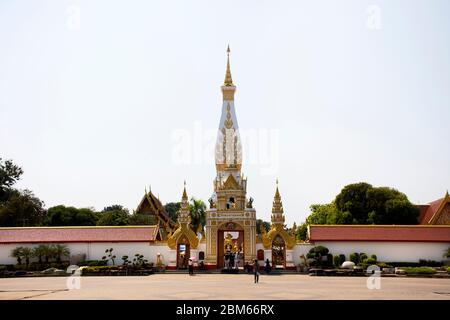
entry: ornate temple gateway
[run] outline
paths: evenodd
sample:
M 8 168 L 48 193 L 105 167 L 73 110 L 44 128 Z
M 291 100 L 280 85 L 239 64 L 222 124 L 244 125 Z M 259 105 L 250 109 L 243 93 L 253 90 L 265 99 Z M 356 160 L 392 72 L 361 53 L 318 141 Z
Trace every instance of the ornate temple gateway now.
M 253 199 L 247 196 L 247 180 L 241 172 L 242 160 L 242 148 L 234 101 L 236 87 L 231 78 L 229 49 L 224 83 L 221 87 L 223 99 L 215 152 L 216 176 L 213 181 L 213 192 L 206 215 L 205 231 L 192 229 L 186 184 L 183 188 L 177 222 L 172 221 L 161 202 L 150 190 L 145 192 L 135 212 L 155 225 L 126 226 L 0 228 L 0 264 L 15 264 L 15 259 L 10 252 L 19 246 L 34 247 L 40 244 L 66 244 L 70 251 L 70 261 L 72 265 L 84 260 L 100 260 L 106 249 L 113 248 L 117 257 L 141 254 L 150 262 L 167 269 L 186 268 L 190 257 L 198 267 L 238 270 L 257 258 L 262 266 L 264 261 L 268 259 L 274 268 L 294 269 L 313 246 L 320 245 L 327 247 L 334 254 L 343 254 L 347 257 L 354 252 L 364 252 L 377 255 L 379 261 L 401 261 L 416 262 L 420 259 L 439 261 L 450 245 L 450 196 L 447 191 L 444 197 L 424 205 L 418 205 L 420 214 L 417 225 L 400 226 L 396 225 L 309 225 L 308 230 L 308 242 L 297 242 L 291 231 L 285 229 L 285 216 L 277 181 L 272 209 L 270 231 L 262 228 L 260 236 L 256 232 L 256 212 L 253 206 Z
M 186 190 L 183 191 L 182 206 L 178 223 L 179 227 L 172 233 L 168 240 L 168 244 L 171 249 L 176 250 L 176 259 L 173 253 L 171 261 L 177 261 L 177 267 L 184 267 L 186 254 L 191 256 L 199 250 L 202 253 L 199 258 L 207 268 L 232 268 L 243 267 L 245 263 L 251 263 L 257 256 L 256 212 L 252 205 L 253 199 L 247 197 L 247 180 L 241 172 L 242 160 L 242 148 L 234 101 L 236 87 L 233 83 L 230 65 L 230 48 L 227 52 L 227 63 L 224 83 L 221 87 L 223 98 L 222 107 L 215 150 L 216 177 L 213 181 L 213 194 L 209 201 L 209 208 L 206 213 L 205 240 L 199 244 L 198 238 L 189 226 L 188 213 L 183 214 L 184 206 L 187 206 Z M 294 235 L 284 231 L 284 218 L 280 195 L 277 187 L 274 202 L 271 230 L 262 236 L 264 242 L 265 252 L 260 248 L 261 253 L 259 259 L 268 258 L 272 262 L 272 241 L 276 244 L 276 261 L 279 266 L 284 267 L 292 264 L 292 249 L 295 242 Z
M 234 101 L 236 87 L 233 83 L 231 74 L 229 56 L 230 51 L 228 47 L 228 55 L 225 79 L 222 89 L 223 98 L 222 109 L 217 138 L 215 153 L 216 176 L 213 182 L 214 190 L 213 196 L 209 199 L 210 207 L 206 214 L 206 257 L 205 264 L 212 266 L 224 266 L 224 260 L 230 254 L 240 252 L 240 260 L 249 261 L 256 259 L 256 212 L 252 205 L 252 199 L 247 199 L 246 193 L 247 181 L 241 173 L 242 157 L 242 149 Z M 231 248 L 224 246 L 225 237 L 234 243 Z

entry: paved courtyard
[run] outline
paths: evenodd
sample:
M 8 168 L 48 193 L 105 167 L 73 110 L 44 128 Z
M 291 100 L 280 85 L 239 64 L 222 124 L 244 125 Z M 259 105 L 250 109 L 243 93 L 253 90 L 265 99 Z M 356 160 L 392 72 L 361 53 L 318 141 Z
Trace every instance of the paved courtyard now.
M 0 278 L 0 300 L 28 299 L 166 299 L 170 300 L 183 299 L 322 299 L 443 299 L 450 300 L 450 279 L 422 278 L 381 278 L 381 288 L 369 290 L 366 285 L 367 277 L 313 277 L 306 275 L 285 275 L 261 276 L 259 284 L 254 284 L 252 275 L 243 275 L 202 274 L 190 277 L 183 274 L 156 274 L 151 276 L 133 277 L 81 277 L 80 289 L 67 290 L 67 277 L 15 278 Z

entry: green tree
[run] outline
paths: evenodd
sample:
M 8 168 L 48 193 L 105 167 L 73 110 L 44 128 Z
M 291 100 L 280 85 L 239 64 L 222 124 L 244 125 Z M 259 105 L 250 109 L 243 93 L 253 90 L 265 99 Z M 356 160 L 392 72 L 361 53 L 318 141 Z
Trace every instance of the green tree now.
M 47 264 L 48 264 L 51 259 L 54 258 L 55 254 L 55 250 L 53 245 L 42 245 L 42 253 L 45 258 L 46 265 Z
M 404 194 L 394 189 L 386 187 L 374 187 L 367 183 L 362 182 L 348 185 L 343 188 L 332 203 L 328 204 L 318 204 L 310 206 L 311 212 L 306 221 L 309 224 L 418 224 L 417 219 L 419 212 L 416 206 L 411 203 Z
M 202 200 L 192 197 L 189 205 L 189 209 L 191 220 L 191 227 L 194 231 L 196 233 L 200 225 L 205 226 L 206 222 L 206 206 L 204 202 Z
M 257 234 L 261 234 L 262 233 L 262 229 L 261 229 L 263 226 L 266 232 L 269 231 L 270 227 L 270 223 L 261 219 L 257 219 L 256 222 L 256 232 Z
M 30 258 L 34 257 L 33 256 L 33 249 L 28 247 L 24 247 L 22 250 L 23 258 L 25 259 L 25 263 L 27 267 L 29 266 L 30 262 Z
M 11 256 L 17 259 L 17 264 L 20 265 L 22 264 L 22 260 L 24 255 L 23 253 L 24 247 L 20 246 L 13 249 L 11 253 Z
M 97 225 L 102 226 L 114 226 L 127 225 L 129 222 L 129 214 L 128 210 L 124 208 L 120 205 L 114 205 L 112 206 L 106 207 L 98 214 L 98 218 Z
M 151 215 L 139 214 L 135 212 L 129 217 L 128 222 L 128 224 L 131 225 L 156 225 L 157 223 L 156 217 L 153 215 Z
M 70 255 L 70 251 L 67 245 L 66 245 L 57 244 L 52 246 L 53 254 L 56 259 L 57 264 L 58 263 L 61 263 L 61 257 L 69 257 Z
M 178 217 L 178 212 L 180 208 L 181 204 L 180 202 L 168 202 L 170 203 L 166 203 L 164 206 L 165 211 L 167 212 L 172 221 L 176 222 Z
M 329 224 L 333 223 L 337 220 L 336 216 L 338 211 L 334 203 L 329 203 L 331 204 L 314 204 L 310 206 L 311 212 L 311 214 L 307 217 L 306 222 L 309 224 Z
M 37 258 L 38 258 L 38 263 L 41 264 L 42 264 L 42 258 L 45 254 L 45 245 L 39 245 L 33 249 L 33 256 Z
M 22 227 L 27 226 L 37 226 L 42 225 L 46 215 L 46 212 L 44 208 L 44 203 L 29 190 L 25 190 L 21 191 L 17 190 L 10 190 L 10 195 L 8 200 L 0 204 L 0 226 L 7 227 L 13 227 L 18 226 Z
M 0 203 L 8 200 L 11 188 L 20 178 L 23 173 L 22 168 L 16 165 L 10 160 L 3 160 L 0 156 Z
M 303 223 L 297 228 L 296 233 L 296 239 L 299 240 L 306 241 L 308 236 L 307 235 L 308 229 L 308 225 L 305 221 L 305 223 Z
M 367 223 L 367 216 L 370 211 L 369 208 L 369 202 L 367 198 L 367 191 L 373 188 L 370 184 L 362 182 L 360 183 L 350 184 L 344 187 L 341 191 L 336 197 L 335 201 L 337 209 L 341 212 L 348 212 L 351 216 L 353 220 L 353 224 L 363 224 Z
M 96 213 L 90 208 L 82 208 L 78 209 L 74 207 L 66 207 L 63 205 L 59 205 L 54 207 L 49 208 L 45 224 L 49 226 L 95 226 L 97 222 L 98 217 Z

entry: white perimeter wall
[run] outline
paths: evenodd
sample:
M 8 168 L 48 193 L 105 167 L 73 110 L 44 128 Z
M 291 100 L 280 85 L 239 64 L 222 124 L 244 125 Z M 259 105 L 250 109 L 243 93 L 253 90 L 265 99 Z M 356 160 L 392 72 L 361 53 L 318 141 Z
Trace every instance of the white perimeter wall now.
M 419 259 L 442 261 L 444 252 L 450 247 L 450 243 L 400 242 L 351 242 L 325 241 L 312 244 L 296 244 L 292 251 L 293 261 L 296 266 L 300 263 L 300 255 L 306 255 L 312 247 L 319 245 L 327 247 L 332 255 L 345 254 L 347 261 L 351 252 L 364 252 L 369 256 L 373 254 L 377 255 L 378 261 L 391 262 L 418 262 Z M 168 265 L 176 259 L 176 250 L 171 250 L 165 243 L 157 244 L 153 244 L 141 242 L 130 242 L 110 243 L 107 242 L 103 243 L 66 243 L 70 250 L 72 256 L 86 254 L 86 260 L 100 260 L 105 254 L 105 249 L 114 248 L 113 253 L 117 256 L 116 260 L 116 264 L 122 264 L 121 256 L 128 255 L 131 260 L 136 253 L 142 254 L 150 262 L 156 263 L 156 255 L 160 252 L 163 264 Z M 23 244 L 0 244 L 0 264 L 17 264 L 17 259 L 10 257 L 11 251 L 18 246 L 33 247 L 38 245 L 22 243 Z M 200 243 L 197 250 L 192 250 L 192 255 L 198 256 L 198 251 L 205 251 L 205 243 Z M 256 249 L 263 249 L 262 244 L 258 243 Z
M 323 241 L 325 242 L 315 242 L 314 245 L 321 245 L 327 247 L 332 255 L 345 254 L 347 260 L 349 260 L 349 255 L 354 252 L 365 252 L 369 257 L 374 253 L 377 257 L 378 261 L 389 262 L 417 262 L 421 259 L 440 261 L 444 260 L 443 255 L 446 250 L 450 247 L 450 243 L 434 242 L 353 242 Z
M 70 251 L 70 255 L 74 256 L 82 254 L 86 255 L 86 260 L 100 260 L 105 254 L 105 249 L 113 248 L 113 254 L 116 255 L 115 264 L 122 264 L 122 256 L 127 255 L 129 256 L 129 261 L 133 259 L 134 255 L 138 253 L 144 255 L 144 258 L 151 262 L 155 263 L 156 259 L 157 253 L 161 253 L 163 263 L 168 264 L 170 248 L 165 244 L 153 244 L 142 242 L 129 242 L 111 243 L 105 242 L 103 243 L 65 243 L 68 247 Z M 12 249 L 20 246 L 27 247 L 35 247 L 38 245 L 36 244 L 17 243 L 19 244 L 0 244 L 0 264 L 17 264 L 17 259 L 10 257 Z

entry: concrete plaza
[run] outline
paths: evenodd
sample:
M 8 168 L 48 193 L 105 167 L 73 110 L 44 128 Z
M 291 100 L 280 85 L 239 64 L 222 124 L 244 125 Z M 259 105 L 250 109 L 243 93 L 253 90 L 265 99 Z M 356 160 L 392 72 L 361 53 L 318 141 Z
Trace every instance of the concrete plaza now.
M 298 300 L 309 299 L 432 299 L 441 299 L 450 300 L 450 279 L 424 278 L 381 278 L 381 289 L 368 289 L 366 283 L 367 277 L 314 277 L 306 275 L 261 275 L 259 284 L 254 284 L 252 275 L 200 274 L 193 276 L 182 274 L 156 274 L 151 276 L 133 277 L 80 277 L 80 289 L 68 290 L 67 285 L 67 277 L 4 278 L 0 279 L 0 300 L 30 299 L 42 299 L 46 300 L 61 299 L 164 299 L 172 300 L 183 299 L 263 299 L 294 299 Z

